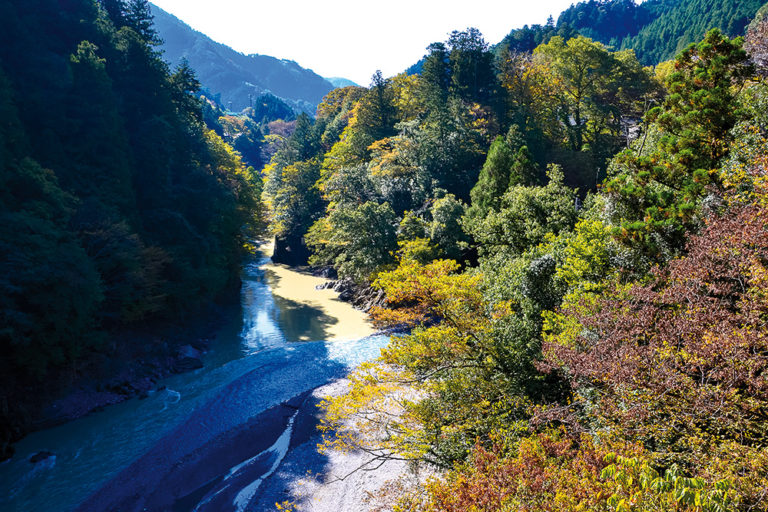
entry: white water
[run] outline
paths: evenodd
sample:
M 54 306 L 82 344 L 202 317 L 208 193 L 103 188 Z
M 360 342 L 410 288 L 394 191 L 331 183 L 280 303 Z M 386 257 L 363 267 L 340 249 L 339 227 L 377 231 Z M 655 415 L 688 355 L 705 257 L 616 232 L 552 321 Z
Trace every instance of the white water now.
M 17 454 L 11 461 L 0 465 L 0 511 L 57 512 L 71 510 L 189 418 L 200 416 L 198 431 L 178 440 L 180 449 L 192 450 L 265 410 L 337 377 L 341 368 L 351 368 L 378 355 L 387 338 L 383 336 L 357 339 L 295 343 L 299 340 L 331 338 L 329 326 L 340 323 L 314 304 L 273 296 L 264 268 L 265 259 L 244 268 L 240 320 L 223 328 L 204 360 L 204 369 L 168 378 L 160 384 L 167 387 L 144 400 L 133 399 L 58 427 L 30 435 L 16 446 Z M 292 418 L 290 424 L 272 447 L 258 455 L 274 457 L 267 472 L 241 489 L 232 507 L 243 511 L 264 480 L 278 468 L 288 448 L 293 424 Z M 31 455 L 46 450 L 56 455 L 35 465 L 28 461 Z
M 265 479 L 272 475 L 279 466 L 287 453 L 290 445 L 290 441 L 293 429 L 293 424 L 298 411 L 291 418 L 285 430 L 272 446 L 260 454 L 237 466 L 233 469 L 225 480 L 229 479 L 240 471 L 244 467 L 248 466 L 264 453 L 274 454 L 274 461 L 268 471 L 256 480 L 241 490 L 237 495 L 233 503 L 236 507 L 237 512 L 244 512 L 247 506 L 255 494 L 258 488 Z

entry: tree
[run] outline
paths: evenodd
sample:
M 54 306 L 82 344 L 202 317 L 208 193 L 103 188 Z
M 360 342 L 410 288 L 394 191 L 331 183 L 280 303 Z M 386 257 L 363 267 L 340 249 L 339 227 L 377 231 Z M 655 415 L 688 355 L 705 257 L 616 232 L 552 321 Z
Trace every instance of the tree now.
M 181 115 L 190 118 L 191 122 L 202 122 L 202 103 L 200 99 L 195 96 L 201 89 L 201 85 L 188 61 L 183 58 L 170 78 L 172 91 L 172 98 L 178 110 Z
M 566 41 L 560 37 L 555 37 L 548 43 L 537 48 L 535 53 L 551 71 L 549 89 L 550 100 L 555 104 L 555 117 L 565 128 L 567 136 L 567 146 L 574 151 L 581 151 L 588 145 L 597 144 L 599 135 L 606 133 L 618 138 L 621 115 L 633 111 L 633 102 L 637 102 L 649 88 L 650 80 L 630 54 L 612 54 L 601 44 L 580 36 Z M 619 93 L 623 91 L 636 91 L 634 96 L 626 98 Z M 644 88 L 638 84 L 646 84 Z
M 562 171 L 557 166 L 551 166 L 548 173 L 549 183 L 545 186 L 534 186 L 512 185 L 502 197 L 499 211 L 489 211 L 486 217 L 465 218 L 464 227 L 474 238 L 483 254 L 490 255 L 503 253 L 512 256 L 520 255 L 530 248 L 543 242 L 548 234 L 554 234 L 571 229 L 577 220 L 576 201 L 576 192 L 564 184 Z
M 6 354 L 2 363 L 4 379 L 17 378 L 30 385 L 42 378 L 54 368 L 65 366 L 72 371 L 87 349 L 98 344 L 99 336 L 93 332 L 97 311 L 103 299 L 103 291 L 99 276 L 75 235 L 66 229 L 74 198 L 62 191 L 53 172 L 44 169 L 32 159 L 24 158 L 5 167 L 2 179 L 2 201 L 0 205 L 0 252 L 3 256 L 0 284 L 0 319 L 3 327 L 0 331 L 0 341 Z M 16 387 L 8 383 L 7 391 Z
M 702 234 L 692 237 L 685 256 L 655 270 L 647 282 L 611 286 L 603 295 L 576 295 L 566 302 L 556 322 L 551 323 L 544 351 L 551 366 L 567 372 L 578 399 L 598 424 L 608 427 L 616 436 L 645 445 L 652 463 L 665 468 L 676 464 L 696 474 L 731 478 L 745 508 L 764 506 L 763 490 L 768 480 L 768 456 L 764 444 L 766 430 L 763 417 L 768 399 L 764 380 L 766 333 L 761 320 L 764 316 L 766 289 L 766 210 L 761 198 L 745 203 L 733 202 L 728 214 L 712 219 Z M 765 194 L 764 185 L 759 186 L 758 198 Z M 708 463 L 717 459 L 717 469 Z
M 452 260 L 437 260 L 421 265 L 416 258 L 404 258 L 396 269 L 380 274 L 375 284 L 386 292 L 387 308 L 374 308 L 372 314 L 378 326 L 411 328 L 408 335 L 394 338 L 377 363 L 365 365 L 353 374 L 350 392 L 326 401 L 327 415 L 324 420 L 326 430 L 336 432 L 326 439 L 326 445 L 350 449 L 360 448 L 380 459 L 397 458 L 424 460 L 445 468 L 465 457 L 477 438 L 484 439 L 494 430 L 498 433 L 497 439 L 514 443 L 524 427 L 532 397 L 540 398 L 542 387 L 532 363 L 540 350 L 536 338 L 541 312 L 528 314 L 528 300 L 516 292 L 525 274 L 536 274 L 522 269 L 520 265 L 504 265 L 509 273 L 498 272 L 487 276 L 477 272 L 458 273 L 459 265 Z M 365 435 L 372 432 L 384 434 L 378 437 Z
M 425 171 L 434 181 L 436 186 L 444 189 L 464 201 L 469 201 L 469 194 L 478 177 L 479 171 L 485 159 L 485 149 L 498 131 L 493 114 L 487 109 L 476 104 L 469 108 L 459 99 L 451 97 L 440 115 L 430 115 L 426 121 L 413 135 L 415 139 L 418 161 Z
M 466 206 L 450 193 L 443 197 L 435 200 L 430 210 L 432 220 L 427 229 L 429 238 L 443 258 L 461 260 L 465 251 L 464 244 L 468 243 L 468 238 L 461 228 L 460 222 L 466 211 Z
M 405 211 L 420 207 L 428 197 L 431 187 L 431 179 L 419 161 L 418 147 L 419 143 L 413 131 L 404 127 L 401 131 L 401 135 L 377 141 L 369 147 L 372 156 L 368 166 L 368 172 L 372 183 L 383 200 L 389 203 L 397 215 L 402 215 Z M 358 193 L 354 190 L 348 190 L 352 197 Z
M 675 71 L 666 79 L 670 94 L 661 106 L 653 108 L 646 117 L 650 132 L 657 131 L 657 144 L 644 154 L 626 151 L 618 156 L 616 176 L 606 183 L 606 192 L 620 206 L 618 236 L 629 245 L 637 248 L 653 260 L 667 259 L 681 252 L 686 231 L 695 229 L 699 221 L 699 204 L 711 187 L 720 187 L 716 168 L 721 159 L 727 155 L 730 141 L 729 131 L 744 115 L 736 96 L 736 91 L 751 72 L 740 38 L 731 40 L 713 29 L 700 44 L 690 46 L 675 60 Z
M 359 109 L 357 113 L 357 119 L 356 128 L 364 133 L 369 141 L 369 144 L 395 134 L 394 126 L 396 122 L 396 109 L 394 105 L 394 96 L 390 81 L 384 78 L 380 70 L 373 75 L 370 89 L 360 101 Z
M 451 80 L 448 63 L 448 52 L 445 43 L 437 43 L 433 43 L 427 47 L 428 53 L 425 58 L 421 73 L 422 81 L 427 99 L 427 103 L 431 109 L 438 108 L 446 103 Z
M 537 184 L 539 171 L 528 149 L 523 143 L 519 128 L 512 124 L 505 138 L 500 136 L 496 138 L 488 151 L 488 155 L 477 182 L 470 193 L 472 200 L 471 207 L 468 213 L 469 217 L 483 217 L 491 210 L 497 210 L 502 196 L 510 186 L 519 185 L 531 186 Z
M 297 117 L 294 131 L 286 144 L 294 151 L 296 162 L 302 161 L 306 161 L 316 156 L 318 156 L 321 150 L 321 137 L 322 133 L 317 130 L 313 121 L 307 114 L 302 113 Z
M 125 0 L 99 0 L 99 3 L 106 12 L 109 18 L 118 29 L 126 24 L 126 15 L 128 11 L 128 7 L 125 2 Z
M 144 41 L 151 45 L 156 46 L 162 43 L 153 25 L 153 16 L 151 12 L 150 4 L 148 0 L 130 0 L 125 15 L 127 25 L 134 29 Z
M 393 262 L 396 248 L 396 217 L 388 203 L 379 204 L 372 202 L 367 202 L 357 206 L 338 206 L 332 209 L 327 216 L 314 224 L 307 235 L 307 243 L 314 248 L 314 253 L 310 260 L 311 264 L 329 264 L 334 266 L 341 277 L 349 277 L 360 283 L 366 282 L 385 266 Z
M 493 56 L 479 31 L 475 28 L 469 28 L 465 31 L 454 31 L 450 34 L 447 44 L 448 52 L 447 56 L 450 73 L 450 92 L 468 102 L 474 102 L 488 106 L 493 106 L 496 94 L 496 76 L 493 61 Z M 440 58 L 439 50 L 434 57 Z
M 276 236 L 294 241 L 299 240 L 305 235 L 312 224 L 322 215 L 324 203 L 316 184 L 320 176 L 319 162 L 315 160 L 301 161 L 283 168 L 281 184 L 272 201 L 273 216 L 272 223 L 272 228 Z
M 59 177 L 63 186 L 78 196 L 99 198 L 102 202 L 116 208 L 124 215 L 128 215 L 136 208 L 129 162 L 128 138 L 118 108 L 116 95 L 113 89 L 113 83 L 106 70 L 106 61 L 97 55 L 97 46 L 87 41 L 82 41 L 78 46 L 76 53 L 70 56 L 70 67 L 73 78 L 67 104 L 67 127 L 63 138 L 66 143 L 66 160 L 60 164 Z
M 8 443 L 27 428 L 52 394 L 108 368 L 118 356 L 156 350 L 131 344 L 152 344 L 151 340 L 114 336 L 114 331 L 165 320 L 176 320 L 200 307 L 237 282 L 245 238 L 251 235 L 259 208 L 257 175 L 248 171 L 231 148 L 203 126 L 195 93 L 198 85 L 186 65 L 172 73 L 156 49 L 148 2 L 116 0 L 60 2 L 43 0 L 32 3 L 1 2 L 3 28 L 0 32 L 0 249 L 0 340 L 5 356 L 0 363 L 0 456 L 6 456 Z

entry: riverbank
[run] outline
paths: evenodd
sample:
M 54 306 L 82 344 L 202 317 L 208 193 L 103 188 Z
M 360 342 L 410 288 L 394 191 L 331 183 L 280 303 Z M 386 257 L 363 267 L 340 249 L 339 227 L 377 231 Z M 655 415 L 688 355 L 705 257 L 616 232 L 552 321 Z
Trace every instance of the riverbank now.
M 85 512 L 105 509 L 138 510 L 144 509 L 261 511 L 275 509 L 275 503 L 289 501 L 296 510 L 337 512 L 368 509 L 391 499 L 390 486 L 413 485 L 419 478 L 404 461 L 389 461 L 373 470 L 365 453 L 321 453 L 318 448 L 323 436 L 317 428 L 322 411 L 317 407 L 322 400 L 344 391 L 348 383 L 346 376 L 358 363 L 371 357 L 361 355 L 383 345 L 381 339 L 368 338 L 375 331 L 366 314 L 340 298 L 338 292 L 326 286 L 327 280 L 306 269 L 290 267 L 268 261 L 259 266 L 280 312 L 288 340 L 302 342 L 286 353 L 281 350 L 262 353 L 270 362 L 234 382 L 224 401 L 207 404 L 192 418 L 89 498 L 78 510 Z M 227 417 L 239 400 L 235 394 L 250 388 L 258 395 L 275 386 L 282 391 L 265 393 L 273 401 L 282 398 L 281 402 L 217 434 L 209 431 L 199 445 L 185 446 L 181 438 L 189 438 L 210 417 Z M 289 398 L 283 393 L 294 385 L 302 392 Z M 336 362 L 351 357 L 357 362 L 347 366 Z M 269 254 L 272 245 L 261 246 L 262 254 Z M 291 385 L 279 385 L 287 377 Z M 318 337 L 324 340 L 319 346 Z
M 358 451 L 339 452 L 335 450 L 319 451 L 318 446 L 323 443 L 323 434 L 317 428 L 322 411 L 317 408 L 322 401 L 347 391 L 350 383 L 347 378 L 340 378 L 313 390 L 298 411 L 297 425 L 304 425 L 303 429 L 297 430 L 291 441 L 291 450 L 287 453 L 278 469 L 264 484 L 260 495 L 249 511 L 275 510 L 274 503 L 283 503 L 286 509 L 298 512 L 323 512 L 372 511 L 381 512 L 391 510 L 403 492 L 419 488 L 435 471 L 418 464 L 396 459 L 382 460 L 369 453 Z
M 80 363 L 76 378 L 66 375 L 51 376 L 45 384 L 18 383 L 18 389 L 5 389 L 7 398 L 0 402 L 0 462 L 14 454 L 13 445 L 32 432 L 50 428 L 135 397 L 144 397 L 158 388 L 158 382 L 173 374 L 199 369 L 202 365 L 202 358 L 217 330 L 228 321 L 226 317 L 238 304 L 240 290 L 233 290 L 228 295 L 184 319 L 177 321 L 154 322 L 141 328 L 111 333 L 108 352 L 91 354 Z M 287 338 L 291 341 L 311 341 L 321 339 L 331 341 L 357 339 L 375 334 L 366 313 L 339 299 L 339 292 L 324 288 L 328 281 L 308 271 L 269 261 L 262 265 L 267 282 L 276 298 L 282 301 L 283 314 L 298 317 L 287 322 Z M 271 242 L 260 245 L 258 252 L 267 257 L 271 256 L 274 246 Z
M 272 264 L 263 255 L 245 263 L 239 304 L 229 312 L 233 320 L 211 338 L 209 351 L 202 356 L 204 367 L 164 378 L 144 400 L 131 399 L 62 425 L 34 433 L 18 444 L 18 455 L 0 467 L 0 509 L 49 511 L 74 510 L 104 510 L 103 504 L 120 503 L 121 510 L 140 510 L 148 503 L 173 503 L 186 511 L 191 501 L 199 503 L 211 498 L 200 510 L 265 510 L 258 504 L 275 490 L 285 499 L 296 497 L 284 483 L 285 468 L 293 467 L 302 477 L 310 467 L 316 476 L 331 470 L 337 456 L 317 453 L 317 403 L 325 386 L 333 386 L 359 364 L 376 358 L 388 341 L 387 335 L 361 336 L 374 331 L 363 312 L 340 300 L 332 290 L 316 290 L 324 278 Z M 350 492 L 332 483 L 330 492 L 320 491 L 323 495 L 340 497 Z

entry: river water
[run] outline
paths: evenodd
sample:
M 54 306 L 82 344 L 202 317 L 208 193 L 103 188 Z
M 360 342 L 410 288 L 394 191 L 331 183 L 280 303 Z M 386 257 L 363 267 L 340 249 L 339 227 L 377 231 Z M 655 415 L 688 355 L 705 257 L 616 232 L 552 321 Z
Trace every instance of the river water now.
M 29 435 L 16 446 L 16 456 L 0 465 L 0 511 L 60 512 L 83 507 L 87 510 L 100 508 L 86 500 L 97 491 L 109 485 L 118 488 L 129 483 L 131 467 L 151 481 L 152 470 L 166 471 L 179 460 L 187 459 L 205 449 L 214 450 L 211 439 L 237 439 L 228 433 L 248 428 L 265 411 L 342 376 L 359 363 L 376 357 L 389 338 L 383 336 L 366 336 L 370 328 L 360 323 L 360 314 L 347 322 L 320 305 L 302 299 L 291 300 L 288 290 L 294 277 L 306 288 L 309 283 L 304 276 L 270 266 L 267 258 L 262 256 L 244 267 L 241 297 L 242 317 L 221 329 L 204 359 L 204 369 L 171 377 L 160 383 L 165 389 L 154 392 L 145 400 L 132 399 L 58 427 Z M 243 483 L 227 507 L 214 509 L 246 510 L 260 480 L 276 469 L 283 455 L 275 456 L 290 439 L 293 423 L 293 418 L 263 442 L 268 449 L 254 454 L 245 449 L 241 458 L 223 480 L 229 481 L 245 465 L 253 465 L 267 455 L 271 456 L 261 477 Z M 41 451 L 51 451 L 54 456 L 36 464 L 29 463 L 30 456 Z M 344 308 L 331 299 L 333 308 Z

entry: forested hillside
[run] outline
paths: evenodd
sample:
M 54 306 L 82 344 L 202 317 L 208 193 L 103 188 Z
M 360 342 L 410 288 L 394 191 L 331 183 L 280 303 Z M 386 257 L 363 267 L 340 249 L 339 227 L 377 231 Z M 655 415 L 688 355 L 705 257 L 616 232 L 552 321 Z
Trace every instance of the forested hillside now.
M 768 342 L 766 336 L 766 260 L 768 88 L 764 82 L 768 25 L 756 22 L 745 41 L 713 30 L 678 54 L 673 64 L 645 69 L 630 50 L 613 51 L 585 36 L 552 37 L 528 54 L 501 47 L 493 53 L 476 29 L 452 33 L 447 41 L 430 44 L 420 75 L 374 76 L 370 88 L 349 87 L 332 91 L 319 106 L 317 119 L 298 118 L 295 131 L 266 167 L 265 196 L 286 257 L 335 268 L 341 278 L 385 291 L 387 303 L 371 312 L 378 325 L 408 332 L 392 338 L 379 360 L 355 371 L 348 393 L 325 401 L 326 449 L 362 450 L 379 460 L 402 459 L 424 462 L 445 470 L 423 489 L 388 488 L 400 500 L 397 510 L 421 511 L 512 510 L 700 511 L 768 510 Z
M 258 94 L 238 116 L 201 94 L 200 84 L 188 62 L 172 68 L 163 60 L 148 0 L 0 0 L 0 454 L 4 456 L 40 397 L 112 362 L 139 338 L 115 336 L 141 325 L 203 316 L 205 306 L 236 286 L 244 247 L 261 233 L 266 217 L 276 241 L 275 260 L 336 272 L 348 290 L 379 291 L 385 301 L 369 311 L 377 326 L 397 333 L 377 358 L 349 374 L 348 388 L 322 402 L 324 447 L 373 456 L 364 470 L 393 458 L 437 469 L 426 483 L 410 489 L 403 481 L 383 488 L 381 497 L 395 510 L 415 512 L 473 511 L 768 512 L 768 52 L 768 19 L 754 16 L 761 2 L 726 0 L 610 0 L 579 3 L 546 25 L 520 28 L 492 49 L 477 29 L 457 31 L 428 47 L 418 74 L 374 75 L 369 87 L 349 86 L 328 91 L 312 115 L 298 114 L 273 94 Z M 294 410 L 274 445 L 243 462 L 221 464 L 221 483 L 292 436 Z M 260 476 L 234 479 L 247 482 L 233 504 L 276 470 L 276 465 Z M 207 495 L 212 479 L 174 503 Z M 233 429 L 238 435 L 265 417 L 250 417 Z M 246 396 L 249 388 L 239 380 L 225 388 Z M 161 346 L 165 341 L 150 336 L 140 342 Z
M 548 192 L 561 198 L 568 212 L 580 194 L 560 190 L 579 188 L 581 198 L 605 179 L 608 158 L 627 145 L 629 132 L 624 120 L 640 117 L 649 103 L 660 98 L 661 88 L 630 52 L 613 53 L 586 38 L 554 39 L 529 56 L 507 52 L 497 60 L 478 31 L 454 32 L 446 42 L 431 45 L 420 76 L 403 74 L 388 80 L 376 74 L 370 89 L 348 87 L 332 91 L 319 106 L 316 120 L 299 119 L 295 132 L 266 168 L 265 192 L 273 211 L 273 225 L 279 244 L 293 249 L 293 254 L 306 254 L 305 241 L 314 249 L 313 263 L 335 265 L 344 276 L 361 281 L 382 265 L 394 264 L 399 241 L 403 250 L 414 251 L 413 240 L 424 241 L 423 255 L 462 257 L 474 253 L 464 230 L 480 240 L 501 230 L 509 244 L 517 244 L 505 218 L 487 215 L 491 208 L 507 200 L 524 208 L 534 187 L 554 178 Z M 502 193 L 512 186 L 519 187 L 520 197 L 501 198 Z M 360 231 L 371 239 L 359 240 Z
M 302 68 L 296 62 L 278 59 L 264 55 L 244 55 L 194 30 L 180 20 L 156 6 L 151 5 L 156 30 L 162 42 L 163 58 L 173 66 L 179 65 L 184 58 L 195 71 L 203 87 L 215 95 L 220 95 L 219 103 L 224 107 L 237 112 L 253 105 L 257 98 L 267 92 L 279 97 L 290 104 L 298 112 L 313 114 L 318 103 L 334 86 L 328 81 L 310 70 Z
M 200 86 L 190 67 L 169 68 L 161 58 L 148 4 L 145 0 L 14 1 L 0 1 L 0 255 L 0 342 L 3 348 L 0 370 L 0 405 L 3 451 L 14 427 L 42 387 L 64 385 L 76 379 L 97 353 L 107 358 L 118 352 L 110 333 L 155 320 L 173 318 L 196 310 L 237 284 L 244 240 L 258 227 L 261 182 L 257 172 L 243 164 L 240 156 L 202 122 L 202 102 L 195 96 Z
M 588 0 L 573 5 L 560 14 L 556 23 L 552 20 L 546 26 L 536 25 L 513 30 L 499 45 L 521 51 L 530 51 L 538 45 L 546 42 L 554 35 L 568 37 L 577 33 L 618 49 L 634 49 L 639 61 L 645 65 L 653 65 L 671 59 L 688 45 L 701 39 L 710 28 L 717 28 L 730 37 L 743 36 L 747 25 L 765 2 L 761 0 L 648 0 L 641 2 L 634 0 Z

